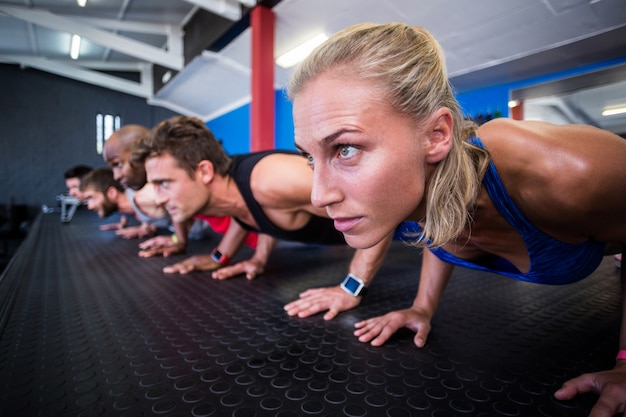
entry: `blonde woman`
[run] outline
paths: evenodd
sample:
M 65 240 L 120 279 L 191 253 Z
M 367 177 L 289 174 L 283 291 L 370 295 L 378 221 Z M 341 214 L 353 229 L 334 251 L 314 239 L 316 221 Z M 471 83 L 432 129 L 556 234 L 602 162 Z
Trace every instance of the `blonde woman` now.
M 476 129 L 463 125 L 462 115 L 447 78 L 443 55 L 436 40 L 426 30 L 401 24 L 358 24 L 337 34 L 320 47 L 299 67 L 290 80 L 289 95 L 293 102 L 296 145 L 308 159 L 313 172 L 312 203 L 326 210 L 351 247 L 363 249 L 376 245 L 402 221 L 420 222 L 421 234 L 414 236 L 415 246 L 425 246 L 418 293 L 411 307 L 357 323 L 355 333 L 361 341 L 380 346 L 402 326 L 417 332 L 413 342 L 420 348 L 425 344 L 437 308 L 454 265 L 476 268 L 531 282 L 561 284 L 577 281 L 593 272 L 605 254 L 621 252 L 626 239 L 626 141 L 612 133 L 588 126 L 557 126 L 545 123 L 496 119 Z M 568 399 L 583 391 L 601 394 L 591 416 L 610 416 L 626 408 L 626 360 L 626 335 L 622 332 L 616 368 L 602 373 L 588 374 L 569 381 L 555 394 L 560 399 Z

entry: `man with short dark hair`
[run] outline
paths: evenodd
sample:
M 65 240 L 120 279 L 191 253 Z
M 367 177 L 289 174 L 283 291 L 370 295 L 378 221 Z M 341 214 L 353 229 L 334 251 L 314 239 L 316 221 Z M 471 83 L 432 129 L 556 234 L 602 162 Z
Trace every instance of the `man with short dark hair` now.
M 94 168 L 86 165 L 76 165 L 66 170 L 64 174 L 65 182 L 69 195 L 76 198 L 82 202 L 82 196 L 80 190 L 81 179 Z

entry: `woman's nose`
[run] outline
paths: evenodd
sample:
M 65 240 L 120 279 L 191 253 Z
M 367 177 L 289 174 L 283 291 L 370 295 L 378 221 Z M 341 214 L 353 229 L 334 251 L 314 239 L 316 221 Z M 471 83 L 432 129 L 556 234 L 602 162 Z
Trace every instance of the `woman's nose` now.
M 311 201 L 314 207 L 319 208 L 324 208 L 337 202 L 340 201 L 340 190 L 334 185 L 336 181 L 333 177 L 332 172 L 328 169 L 316 167 L 313 172 L 313 180 L 311 196 Z

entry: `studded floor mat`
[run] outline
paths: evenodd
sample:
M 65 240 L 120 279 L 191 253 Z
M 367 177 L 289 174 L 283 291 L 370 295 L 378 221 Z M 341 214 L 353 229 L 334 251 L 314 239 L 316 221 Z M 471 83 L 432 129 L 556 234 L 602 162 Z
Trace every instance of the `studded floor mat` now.
M 57 215 L 41 215 L 0 280 L 0 416 L 196 416 L 241 417 L 264 416 L 389 416 L 586 416 L 597 397 L 587 394 L 571 401 L 556 401 L 552 395 L 564 381 L 579 374 L 612 367 L 617 344 L 620 317 L 619 276 L 612 258 L 607 258 L 590 278 L 567 286 L 534 285 L 466 269 L 456 269 L 437 313 L 426 348 L 415 348 L 411 331 L 402 330 L 381 348 L 360 343 L 353 335 L 354 322 L 410 305 L 417 289 L 420 251 L 395 241 L 363 304 L 327 323 L 320 315 L 305 319 L 287 317 L 282 307 L 307 288 L 338 284 L 346 273 L 352 252 L 350 248 L 280 244 L 273 254 L 264 275 L 252 281 L 240 277 L 224 281 L 213 281 L 207 272 L 178 276 L 162 274 L 162 267 L 185 257 L 141 259 L 137 255 L 137 240 L 125 240 L 97 228 L 102 222 L 92 212 L 78 212 L 69 224 L 61 224 Z M 218 236 L 191 243 L 188 255 L 209 252 L 218 242 Z M 247 248 L 236 259 L 251 255 Z

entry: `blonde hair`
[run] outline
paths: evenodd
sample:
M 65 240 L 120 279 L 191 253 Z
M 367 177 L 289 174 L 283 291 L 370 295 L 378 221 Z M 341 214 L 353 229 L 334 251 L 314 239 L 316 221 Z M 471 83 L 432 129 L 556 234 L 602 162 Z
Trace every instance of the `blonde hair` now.
M 467 138 L 475 134 L 475 126 L 465 125 L 461 111 L 448 79 L 443 53 L 437 41 L 425 29 L 398 23 L 378 24 L 362 23 L 343 30 L 333 36 L 307 57 L 292 75 L 288 87 L 289 98 L 293 100 L 309 82 L 325 72 L 344 71 L 352 77 L 370 81 L 386 94 L 385 98 L 395 110 L 411 117 L 418 127 L 440 108 L 449 108 L 453 118 L 453 144 L 447 157 L 438 164 L 427 186 L 427 207 L 421 239 L 413 240 L 412 245 L 438 247 L 460 235 L 470 220 L 470 212 L 481 186 L 481 179 L 489 160 L 488 152 L 467 142 Z

